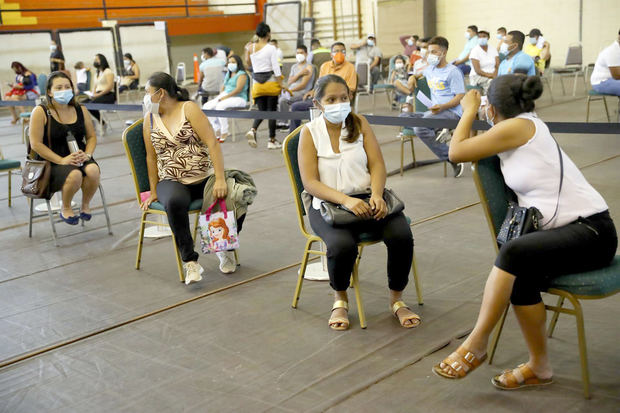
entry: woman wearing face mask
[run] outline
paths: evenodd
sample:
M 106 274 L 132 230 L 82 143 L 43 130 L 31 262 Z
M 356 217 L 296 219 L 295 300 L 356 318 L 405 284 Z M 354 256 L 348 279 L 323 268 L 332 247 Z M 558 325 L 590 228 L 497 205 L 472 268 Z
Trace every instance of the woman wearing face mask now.
M 379 145 L 370 126 L 365 118 L 351 113 L 349 90 L 345 81 L 337 75 L 327 75 L 318 79 L 314 92 L 314 103 L 324 113 L 305 125 L 301 132 L 298 154 L 300 172 L 305 190 L 313 197 L 312 206 L 308 208 L 308 216 L 313 230 L 327 245 L 327 261 L 330 284 L 335 291 L 335 300 L 328 326 L 335 330 L 345 330 L 349 327 L 347 290 L 357 253 L 357 241 L 360 233 L 373 233 L 388 246 L 388 281 L 390 292 L 390 308 L 403 327 L 408 328 L 416 327 L 422 321 L 401 300 L 402 293 L 407 283 L 413 255 L 413 240 L 410 228 L 404 215 L 400 213 L 386 217 L 387 209 L 383 196 L 386 179 L 386 169 Z M 368 219 L 361 223 L 335 227 L 328 225 L 323 219 L 318 209 L 323 200 L 342 205 L 358 216 Z M 372 194 L 369 203 L 347 194 L 371 188 Z
M 248 101 L 249 85 L 249 78 L 244 68 L 241 58 L 237 55 L 233 55 L 228 58 L 227 70 L 221 92 L 217 97 L 207 102 L 203 105 L 203 109 L 208 110 L 225 110 L 231 108 L 238 108 L 245 107 Z M 225 142 L 228 134 L 228 119 L 224 117 L 208 117 L 216 136 L 220 143 Z
M 122 93 L 127 90 L 132 89 L 134 90 L 138 88 L 140 76 L 140 71 L 139 67 L 135 61 L 130 53 L 126 53 L 123 57 L 124 69 L 123 67 L 124 74 L 121 78 L 121 82 L 119 89 L 119 93 Z
M 228 191 L 221 148 L 208 119 L 196 104 L 190 101 L 188 90 L 179 87 L 171 76 L 162 72 L 157 72 L 150 76 L 146 85 L 144 101 L 146 113 L 143 125 L 143 136 L 145 144 L 151 196 L 140 205 L 145 211 L 153 201 L 159 201 L 164 205 L 171 228 L 184 265 L 185 273 L 185 284 L 201 281 L 203 269 L 198 262 L 198 253 L 194 251 L 194 241 L 191 234 L 188 213 L 191 202 L 198 199 L 203 199 L 205 186 L 213 184 L 213 199 L 225 199 Z M 220 260 L 220 271 L 224 273 L 233 273 L 237 266 L 233 251 L 215 253 Z M 237 216 L 237 227 L 240 232 L 245 215 Z M 208 181 L 214 179 L 214 183 Z
M 472 162 L 497 154 L 501 162 L 501 169 L 507 186 L 516 193 L 519 205 L 526 207 L 536 206 L 543 215 L 541 230 L 523 235 L 504 244 L 501 248 L 486 283 L 480 312 L 473 331 L 458 349 L 432 370 L 440 376 L 453 379 L 461 378 L 468 374 L 485 359 L 488 338 L 507 305 L 512 304 L 529 352 L 529 362 L 494 377 L 491 384 L 500 389 L 511 389 L 550 384 L 553 374 L 547 352 L 545 328 L 545 307 L 540 295 L 549 278 L 571 273 L 593 270 L 608 265 L 616 253 L 617 234 L 605 200 L 587 181 L 573 162 L 564 152 L 558 153 L 559 149 L 546 124 L 536 116 L 534 102 L 542 93 L 542 83 L 538 76 L 506 75 L 493 79 L 488 92 L 488 105 L 484 109 L 488 122 L 493 126 L 490 130 L 470 138 L 471 127 L 478 111 L 481 99 L 478 91 L 472 90 L 462 100 L 464 112 L 450 144 L 450 159 L 455 162 Z
M 65 58 L 60 47 L 59 47 L 55 41 L 52 41 L 50 47 L 50 72 L 61 71 L 59 70 L 64 70 L 65 66 Z
M 11 69 L 16 73 L 15 82 L 7 84 L 12 88 L 5 95 L 5 99 L 13 101 L 30 100 L 38 99 L 39 93 L 36 76 L 19 62 L 11 62 Z M 24 111 L 23 107 L 8 106 L 12 117 L 11 124 L 16 124 L 19 120 L 18 114 Z
M 407 96 L 410 96 L 415 88 L 415 82 L 412 89 L 408 81 L 408 77 L 407 70 L 405 64 L 405 56 L 397 56 L 394 60 L 394 67 L 392 71 L 391 76 L 389 80 L 390 84 L 394 85 L 396 90 L 395 97 L 395 102 L 400 103 L 405 103 Z
M 93 64 L 97 71 L 95 81 L 95 90 L 91 98 L 84 102 L 101 103 L 109 103 L 111 104 L 116 102 L 115 83 L 114 74 L 110 68 L 107 59 L 101 54 L 96 54 Z M 100 118 L 100 112 L 97 110 L 88 110 L 99 122 Z M 104 120 L 103 125 L 105 129 L 106 125 Z
M 489 36 L 489 32 L 486 30 L 479 30 L 478 34 L 479 44 L 473 48 L 470 54 L 470 59 L 473 71 L 470 74 L 470 84 L 473 86 L 479 86 L 483 88 L 483 93 L 485 95 L 492 80 L 492 79 L 496 77 L 499 65 L 499 56 L 496 49 L 488 46 Z
M 253 76 L 254 82 L 252 88 L 252 95 L 260 111 L 277 111 L 278 98 L 282 88 L 282 75 L 276 47 L 269 43 L 271 35 L 270 27 L 262 21 L 256 28 L 256 35 L 259 40 L 247 44 L 245 48 L 245 56 L 246 64 L 253 69 Z M 276 120 L 271 118 L 268 122 L 269 126 L 269 141 L 267 147 L 269 149 L 276 149 L 281 148 L 281 144 L 276 139 Z M 245 134 L 249 145 L 253 148 L 257 148 L 257 130 L 264 119 L 255 119 L 251 129 Z
M 51 162 L 51 175 L 49 185 L 50 194 L 62 190 L 62 209 L 59 217 L 68 224 L 77 225 L 80 219 L 87 221 L 91 219 L 90 202 L 99 185 L 100 169 L 93 157 L 97 142 L 95 131 L 86 108 L 76 103 L 73 92 L 73 83 L 67 75 L 61 72 L 53 72 L 49 77 L 45 94 L 49 104 L 37 106 L 33 111 L 31 116 L 29 137 L 32 150 L 40 157 Z M 71 202 L 78 189 L 82 189 L 82 202 L 79 214 L 75 214 L 71 207 Z M 67 139 L 70 133 L 77 143 L 79 150 L 72 153 Z

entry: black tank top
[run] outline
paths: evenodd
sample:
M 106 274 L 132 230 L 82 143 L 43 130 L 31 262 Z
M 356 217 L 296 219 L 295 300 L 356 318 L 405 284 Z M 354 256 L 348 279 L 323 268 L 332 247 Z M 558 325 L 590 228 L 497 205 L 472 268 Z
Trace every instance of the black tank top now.
M 77 142 L 79 148 L 83 151 L 85 151 L 86 147 L 85 139 L 86 131 L 82 107 L 78 105 L 76 108 L 77 116 L 76 122 L 72 124 L 64 124 L 57 121 L 53 116 L 49 115 L 51 139 L 51 150 L 58 155 L 62 157 L 68 156 L 70 152 L 67 142 L 67 136 L 69 131 L 71 131 Z M 47 133 L 48 129 L 46 123 L 44 130 L 43 143 L 49 147 Z M 54 109 L 50 109 L 50 113 L 52 113 Z M 45 112 L 46 108 L 42 105 Z

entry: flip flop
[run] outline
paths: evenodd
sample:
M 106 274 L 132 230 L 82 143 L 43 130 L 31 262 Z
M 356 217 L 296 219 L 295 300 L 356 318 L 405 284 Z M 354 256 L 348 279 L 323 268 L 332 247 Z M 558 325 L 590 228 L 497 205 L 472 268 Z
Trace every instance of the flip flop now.
M 553 378 L 543 379 L 538 378 L 532 370 L 525 364 L 520 364 L 519 366 L 511 370 L 505 370 L 499 375 L 494 376 L 491 380 L 493 386 L 501 390 L 516 390 L 527 387 L 542 386 L 554 383 L 553 382 Z
M 403 317 L 402 321 L 397 314 L 398 309 L 405 308 L 412 310 L 402 301 L 397 301 L 391 306 L 391 310 L 393 314 L 399 321 L 402 327 L 407 328 L 414 328 L 419 326 L 421 322 L 421 318 L 417 314 L 413 314 L 409 316 Z M 413 324 L 403 324 L 407 321 L 411 321 Z
M 79 218 L 78 216 L 64 217 L 60 211 L 59 215 L 61 219 L 61 220 L 70 225 L 77 225 L 79 222 Z
M 349 321 L 347 318 L 339 317 L 330 317 L 328 324 L 332 330 L 341 331 L 347 330 L 349 327 Z M 348 311 L 348 302 L 341 300 L 336 300 L 332 308 L 332 311 L 339 308 L 343 308 Z M 342 326 L 338 326 L 335 324 L 345 324 Z
M 487 358 L 486 354 L 479 359 L 471 352 L 460 346 L 456 351 L 452 353 L 441 362 L 449 367 L 451 373 L 446 373 L 441 367 L 441 363 L 434 366 L 432 370 L 438 376 L 449 379 L 459 379 L 463 378 L 468 374 L 479 366 Z
M 85 221 L 90 221 L 92 217 L 92 214 L 83 212 L 80 212 L 79 218 Z

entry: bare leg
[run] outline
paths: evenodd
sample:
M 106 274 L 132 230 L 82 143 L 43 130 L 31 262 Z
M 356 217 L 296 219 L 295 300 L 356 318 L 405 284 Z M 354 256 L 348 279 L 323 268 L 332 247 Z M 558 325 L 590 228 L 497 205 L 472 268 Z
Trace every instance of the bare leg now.
M 62 214 L 66 219 L 75 215 L 71 207 L 71 203 L 73 198 L 75 194 L 80 188 L 82 184 L 82 176 L 81 171 L 77 170 L 73 170 L 67 177 L 63 186 L 62 191 Z
M 332 317 L 337 318 L 341 318 L 348 319 L 348 311 L 343 308 L 337 308 L 332 311 Z M 334 301 L 342 300 L 348 303 L 347 291 L 334 291 Z M 345 324 L 341 323 L 334 323 L 334 327 L 344 327 Z
M 82 189 L 82 202 L 81 211 L 86 213 L 90 213 L 90 202 L 98 188 L 100 180 L 100 172 L 99 167 L 95 164 L 90 164 L 85 167 L 86 176 L 83 178 L 81 187 Z
M 390 308 L 398 301 L 402 300 L 402 291 L 389 290 L 390 294 Z M 409 308 L 401 307 L 396 313 L 400 320 L 402 318 L 414 315 L 414 313 Z M 408 320 L 404 322 L 404 326 L 412 325 L 415 324 L 413 320 Z
M 16 124 L 17 123 L 19 119 L 19 114 L 18 116 L 17 111 L 20 109 L 17 107 L 13 106 L 9 106 L 9 109 L 12 116 L 12 120 L 11 122 L 12 124 Z M 19 100 L 17 96 L 10 96 L 8 99 L 8 100 L 13 101 L 17 101 Z
M 412 92 L 413 91 L 406 86 L 400 81 L 395 81 L 394 84 L 395 88 L 403 94 L 410 95 Z
M 551 378 L 553 374 L 547 351 L 547 344 L 545 328 L 546 316 L 546 311 L 543 302 L 533 305 L 513 306 L 515 313 L 528 348 L 529 356 L 529 360 L 527 364 L 539 379 Z

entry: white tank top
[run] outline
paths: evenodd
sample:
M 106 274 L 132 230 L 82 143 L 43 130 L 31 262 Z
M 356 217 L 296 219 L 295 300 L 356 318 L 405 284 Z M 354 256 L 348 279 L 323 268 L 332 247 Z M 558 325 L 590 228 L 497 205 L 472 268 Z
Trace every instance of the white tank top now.
M 311 134 L 317 153 L 319 177 L 320 182 L 343 193 L 348 194 L 369 188 L 371 183 L 370 173 L 368 167 L 368 159 L 363 144 L 363 134 L 353 143 L 346 142 L 347 132 L 343 122 L 339 144 L 340 153 L 334 153 L 324 118 L 322 115 L 306 124 Z M 320 208 L 321 199 L 314 197 L 312 206 L 316 209 Z
M 553 215 L 557 204 L 560 176 L 560 166 L 557 146 L 546 124 L 532 112 L 518 115 L 517 118 L 526 119 L 532 121 L 536 128 L 534 136 L 525 144 L 515 149 L 498 154 L 501 161 L 501 169 L 506 183 L 517 195 L 519 205 L 525 207 L 536 206 L 543 215 L 544 230 L 562 226 L 574 221 L 579 217 L 585 217 L 605 211 L 608 207 L 604 199 L 588 182 L 570 158 L 562 151 L 564 171 L 563 182 L 557 214 L 552 221 L 548 222 Z

